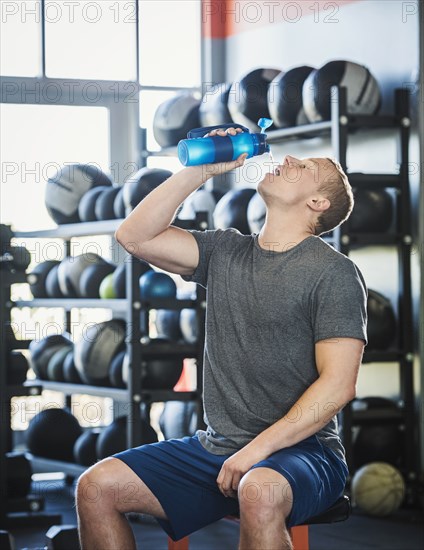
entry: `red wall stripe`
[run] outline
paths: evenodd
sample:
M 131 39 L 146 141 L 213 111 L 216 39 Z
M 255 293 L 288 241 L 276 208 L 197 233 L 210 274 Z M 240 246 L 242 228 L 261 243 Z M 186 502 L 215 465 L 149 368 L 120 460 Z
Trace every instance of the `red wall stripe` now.
M 337 16 L 340 6 L 355 2 L 362 2 L 362 0 L 338 0 L 334 2 L 326 0 L 299 0 L 295 1 L 285 0 L 202 0 L 202 36 L 208 38 L 218 38 L 222 39 L 243 32 L 276 23 L 294 24 L 304 17 L 314 17 L 317 23 L 322 22 L 337 23 Z

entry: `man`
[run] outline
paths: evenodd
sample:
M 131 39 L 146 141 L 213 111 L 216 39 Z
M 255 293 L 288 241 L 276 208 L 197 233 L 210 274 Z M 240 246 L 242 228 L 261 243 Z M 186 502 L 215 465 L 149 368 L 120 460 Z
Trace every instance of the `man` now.
M 230 513 L 240 512 L 240 549 L 292 549 L 288 528 L 329 507 L 343 492 L 347 474 L 344 452 L 337 431 L 335 414 L 354 397 L 356 380 L 366 338 L 366 288 L 357 266 L 317 236 L 341 224 L 352 211 L 353 199 L 350 186 L 340 166 L 329 159 L 296 159 L 286 155 L 284 163 L 265 176 L 257 188 L 267 206 L 266 222 L 258 235 L 241 235 L 237 230 L 186 231 L 171 225 L 180 204 L 211 176 L 242 166 L 246 155 L 231 163 L 185 168 L 150 193 L 120 226 L 115 237 L 126 248 L 153 265 L 207 287 L 207 307 L 204 373 L 204 400 L 206 429 L 191 437 L 131 449 L 95 464 L 80 479 L 76 496 L 83 550 L 134 549 L 135 544 L 131 529 L 123 514 L 130 511 L 154 515 L 166 531 L 176 540 Z M 235 134 L 236 129 L 213 131 L 216 135 Z

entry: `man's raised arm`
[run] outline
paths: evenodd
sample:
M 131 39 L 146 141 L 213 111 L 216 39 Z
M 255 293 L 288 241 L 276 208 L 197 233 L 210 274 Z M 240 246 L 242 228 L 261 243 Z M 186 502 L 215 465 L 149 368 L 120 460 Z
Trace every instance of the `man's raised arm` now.
M 178 208 L 185 199 L 211 177 L 238 167 L 243 164 L 246 156 L 242 155 L 237 160 L 232 162 L 190 167 L 184 169 L 172 176 L 147 195 L 122 223 L 118 228 L 115 234 L 116 240 L 131 254 L 153 265 L 170 272 L 182 275 L 189 275 L 193 273 L 199 262 L 199 253 L 197 244 L 193 236 L 187 231 L 170 225 L 174 219 Z

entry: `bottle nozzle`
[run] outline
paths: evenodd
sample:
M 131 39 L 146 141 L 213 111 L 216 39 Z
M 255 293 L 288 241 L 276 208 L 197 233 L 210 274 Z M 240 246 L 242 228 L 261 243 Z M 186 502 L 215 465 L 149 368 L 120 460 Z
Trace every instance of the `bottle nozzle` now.
M 271 126 L 273 124 L 273 120 L 268 118 L 260 118 L 258 121 L 258 125 L 261 129 L 261 134 L 265 133 L 265 130 Z

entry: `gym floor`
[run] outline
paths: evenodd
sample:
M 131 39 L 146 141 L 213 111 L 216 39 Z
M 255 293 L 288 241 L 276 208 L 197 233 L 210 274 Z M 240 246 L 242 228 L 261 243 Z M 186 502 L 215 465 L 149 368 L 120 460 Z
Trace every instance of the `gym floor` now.
M 336 524 L 310 526 L 310 550 L 317 550 L 422 550 L 424 543 L 424 528 L 421 510 L 401 510 L 388 518 L 370 518 L 355 511 L 347 521 Z M 45 496 L 45 512 L 62 514 L 62 525 L 76 523 L 73 493 L 74 489 L 72 485 L 66 485 L 64 480 L 33 481 L 33 493 Z M 192 535 L 190 539 L 190 550 L 236 550 L 238 539 L 238 525 L 230 520 L 224 519 Z M 158 527 L 154 519 L 146 516 L 137 516 L 136 520 L 132 521 L 132 526 L 140 548 L 144 550 L 167 550 L 167 537 L 160 527 Z M 15 538 L 16 550 L 42 548 L 46 542 L 44 536 L 47 527 L 10 530 Z

